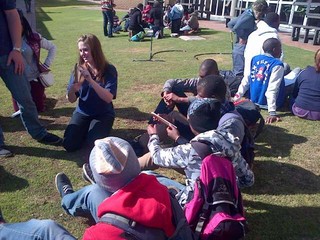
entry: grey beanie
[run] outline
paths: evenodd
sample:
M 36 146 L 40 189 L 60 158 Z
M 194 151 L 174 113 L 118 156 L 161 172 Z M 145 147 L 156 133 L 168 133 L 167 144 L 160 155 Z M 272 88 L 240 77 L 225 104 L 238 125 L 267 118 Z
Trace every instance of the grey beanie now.
M 130 144 L 124 140 L 116 137 L 106 137 L 108 138 L 100 139 L 95 141 L 95 145 L 91 152 L 89 160 L 90 166 L 96 183 L 110 192 L 115 192 L 127 184 L 133 179 L 140 174 L 140 166 L 137 157 L 132 148 Z

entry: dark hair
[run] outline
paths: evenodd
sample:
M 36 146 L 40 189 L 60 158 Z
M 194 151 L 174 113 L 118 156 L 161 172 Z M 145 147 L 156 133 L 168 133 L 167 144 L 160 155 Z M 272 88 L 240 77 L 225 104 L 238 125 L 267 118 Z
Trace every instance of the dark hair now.
M 221 76 L 217 75 L 209 75 L 199 80 L 197 87 L 197 91 L 200 97 L 205 98 L 215 98 L 223 103 L 226 97 L 226 85 L 223 78 Z
M 143 5 L 144 4 L 141 3 L 137 4 L 137 8 L 141 9 L 142 11 L 143 7 Z
M 200 77 L 203 77 L 214 74 L 214 75 L 218 75 L 219 73 L 218 66 L 216 61 L 212 59 L 205 59 L 201 64 L 199 69 L 199 73 Z
M 22 10 L 21 9 L 17 9 L 18 12 L 20 17 L 21 24 L 23 29 L 22 32 L 22 37 L 23 35 L 26 39 L 28 43 L 29 42 L 33 40 L 34 40 L 35 36 L 34 37 L 33 31 L 28 21 L 23 14 Z
M 269 26 L 273 28 L 278 29 L 280 21 L 280 16 L 276 13 L 272 12 L 268 12 L 270 13 L 267 13 L 265 18 L 264 20 Z
M 272 55 L 273 57 L 274 53 L 274 49 L 278 46 L 281 46 L 281 42 L 278 39 L 274 38 L 270 38 L 266 40 L 265 40 L 263 44 L 263 48 L 264 52 Z

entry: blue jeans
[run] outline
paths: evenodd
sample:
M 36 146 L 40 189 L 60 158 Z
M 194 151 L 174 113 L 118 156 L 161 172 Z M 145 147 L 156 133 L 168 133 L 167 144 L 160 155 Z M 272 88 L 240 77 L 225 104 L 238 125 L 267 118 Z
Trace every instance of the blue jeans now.
M 62 206 L 67 213 L 73 216 L 92 216 L 97 223 L 99 219 L 97 215 L 98 206 L 107 198 L 112 194 L 101 187 L 97 184 L 92 184 L 94 185 L 89 185 L 82 188 L 72 193 L 66 195 L 62 198 L 61 203 Z
M 10 223 L 0 224 L 0 239 L 13 240 L 33 240 L 38 239 L 53 240 L 57 239 L 62 240 L 75 240 L 76 238 L 71 235 L 68 231 L 58 224 L 52 220 L 40 220 L 32 219 L 26 222 L 16 223 Z
M 95 140 L 104 138 L 109 136 L 111 130 L 114 122 L 114 117 L 110 116 L 106 116 L 94 117 L 84 115 L 75 111 L 73 114 L 71 119 L 66 129 L 64 134 L 63 147 L 68 151 L 74 151 L 81 148 L 84 142 L 86 141 L 90 149 L 94 146 L 94 142 Z
M 233 49 L 232 53 L 233 63 L 233 71 L 234 75 L 243 75 L 244 71 L 244 53 L 246 45 L 243 44 L 235 43 Z
M 72 193 L 66 195 L 62 198 L 61 203 L 62 206 L 67 213 L 73 216 L 80 216 L 85 217 L 91 215 L 96 222 L 100 221 L 97 214 L 99 212 L 97 211 L 99 206 L 104 200 L 113 194 L 101 187 L 97 184 L 93 184 L 84 187 Z M 156 173 L 152 171 L 143 171 L 147 174 L 156 176 L 156 177 L 160 183 L 168 187 L 173 187 L 180 191 L 185 187 L 181 184 L 175 181 Z
M 108 11 L 102 11 L 103 17 L 103 24 L 104 36 L 112 36 L 113 22 L 113 13 L 114 12 L 106 10 Z
M 143 173 L 150 175 L 151 175 L 155 176 L 160 183 L 168 188 L 173 187 L 177 190 L 178 190 L 178 192 L 182 191 L 185 187 L 184 185 L 178 182 L 167 177 L 157 173 L 153 171 L 143 171 Z
M 17 101 L 21 112 L 20 116 L 23 124 L 28 133 L 36 140 L 41 140 L 47 133 L 46 129 L 40 124 L 38 117 L 38 113 L 30 92 L 30 85 L 24 75 L 18 75 L 14 73 L 14 64 L 10 64 L 9 66 L 6 66 L 8 56 L 6 55 L 4 56 L 0 56 L 0 76 L 3 80 L 7 87 L 11 93 L 12 97 Z

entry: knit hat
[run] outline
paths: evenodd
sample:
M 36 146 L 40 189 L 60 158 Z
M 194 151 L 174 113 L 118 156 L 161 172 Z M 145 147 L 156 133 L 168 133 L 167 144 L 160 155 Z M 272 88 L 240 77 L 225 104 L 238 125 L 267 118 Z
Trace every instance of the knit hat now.
M 211 130 L 216 129 L 218 125 L 221 115 L 220 111 L 221 107 L 221 103 L 216 99 L 212 98 L 196 98 L 190 105 L 188 109 L 188 116 L 187 114 L 189 124 L 193 129 L 199 133 L 202 133 Z
M 96 183 L 110 192 L 115 192 L 130 182 L 130 181 L 140 174 L 140 166 L 137 157 L 134 152 L 130 144 L 124 140 L 116 137 L 106 137 L 108 138 L 100 139 L 95 141 L 95 145 L 91 152 L 89 160 L 90 166 Z

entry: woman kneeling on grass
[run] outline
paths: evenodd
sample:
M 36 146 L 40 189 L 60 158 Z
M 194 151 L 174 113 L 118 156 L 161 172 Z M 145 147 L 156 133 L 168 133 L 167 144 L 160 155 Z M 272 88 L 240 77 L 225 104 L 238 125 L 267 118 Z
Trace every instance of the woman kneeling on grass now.
M 294 99 L 295 97 L 295 102 L 292 107 L 292 111 L 294 115 L 298 116 L 298 117 L 310 120 L 320 120 L 320 103 L 319 105 L 320 99 L 320 49 L 318 49 L 315 55 L 315 66 L 309 66 L 300 73 L 295 83 L 293 94 Z
M 71 75 L 67 89 L 67 99 L 72 103 L 79 99 L 78 104 L 66 129 L 64 135 L 63 146 L 68 151 L 74 151 L 81 148 L 82 144 L 86 141 L 91 149 L 94 145 L 94 141 L 108 136 L 112 128 L 115 116 L 112 100 L 116 98 L 117 88 L 117 69 L 107 61 L 103 53 L 100 42 L 96 36 L 92 34 L 87 34 L 82 36 L 78 39 L 79 59 L 72 74 Z

